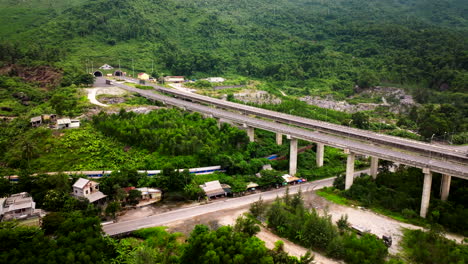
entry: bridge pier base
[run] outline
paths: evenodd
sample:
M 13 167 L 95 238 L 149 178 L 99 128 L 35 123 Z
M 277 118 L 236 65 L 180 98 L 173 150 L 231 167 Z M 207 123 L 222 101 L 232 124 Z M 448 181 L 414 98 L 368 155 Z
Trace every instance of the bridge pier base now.
M 371 175 L 373 179 L 375 179 L 377 178 L 378 170 L 378 165 L 379 159 L 375 157 L 371 157 L 370 176 Z
M 440 194 L 442 202 L 443 201 L 447 201 L 449 195 L 451 180 L 451 176 L 449 175 L 444 175 L 446 174 L 442 175 L 441 184 Z
M 424 177 L 423 190 L 421 202 L 420 215 L 422 218 L 426 218 L 430 200 L 431 189 L 432 179 L 432 174 L 430 170 L 426 168 L 424 170 L 423 168 Z
M 254 132 L 254 127 L 247 126 L 246 128 L 247 134 L 249 138 L 250 143 L 251 142 L 254 142 L 255 137 Z
M 293 176 L 296 174 L 297 170 L 297 163 L 298 145 L 298 140 L 295 138 L 290 138 L 290 156 L 289 173 L 292 177 Z
M 282 145 L 283 135 L 280 133 L 276 133 L 276 141 L 277 145 Z
M 316 163 L 317 167 L 322 167 L 324 163 L 324 144 L 320 143 L 317 143 L 316 154 Z
M 347 159 L 346 169 L 345 186 L 345 190 L 347 190 L 352 186 L 354 178 L 354 167 L 355 157 L 355 153 L 350 152 L 349 150 L 345 150 L 345 154 L 348 154 Z

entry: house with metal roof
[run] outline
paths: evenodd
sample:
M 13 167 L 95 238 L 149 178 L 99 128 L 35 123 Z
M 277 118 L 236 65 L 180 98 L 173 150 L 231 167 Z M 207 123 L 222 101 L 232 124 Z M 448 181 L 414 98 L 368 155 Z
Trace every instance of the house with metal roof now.
M 30 120 L 30 122 L 33 127 L 37 127 L 41 125 L 42 123 L 42 117 L 40 116 L 35 116 L 37 117 L 32 117 Z
M 75 119 L 66 118 L 62 118 L 57 120 L 57 129 L 74 128 L 80 127 L 80 121 Z
M 199 185 L 199 186 L 205 193 L 208 198 L 215 197 L 221 195 L 227 195 L 227 193 L 225 189 L 223 187 L 218 180 L 214 181 L 206 182 L 202 185 Z
M 73 196 L 77 197 L 78 198 L 84 198 L 88 199 L 90 203 L 100 202 L 104 200 L 107 196 L 101 192 L 99 190 L 99 183 L 87 179 L 81 178 L 79 178 L 75 183 L 73 186 Z

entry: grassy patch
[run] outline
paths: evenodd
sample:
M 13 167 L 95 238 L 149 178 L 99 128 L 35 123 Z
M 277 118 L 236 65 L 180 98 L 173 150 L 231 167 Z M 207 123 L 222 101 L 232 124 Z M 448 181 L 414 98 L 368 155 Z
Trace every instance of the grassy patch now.
M 352 204 L 356 204 L 358 202 L 352 202 L 349 200 L 341 196 L 335 191 L 337 189 L 333 188 L 326 187 L 317 191 L 316 190 L 316 194 L 334 203 L 342 205 L 348 206 Z
M 402 222 L 419 226 L 426 227 L 428 226 L 428 222 L 425 220 L 421 218 L 407 218 L 400 213 L 392 211 L 382 208 L 373 207 L 369 209 L 379 214 L 387 216 L 398 221 Z
M 32 218 L 24 220 L 19 221 L 18 224 L 21 226 L 31 226 L 40 227 L 40 218 L 36 217 L 34 218 Z

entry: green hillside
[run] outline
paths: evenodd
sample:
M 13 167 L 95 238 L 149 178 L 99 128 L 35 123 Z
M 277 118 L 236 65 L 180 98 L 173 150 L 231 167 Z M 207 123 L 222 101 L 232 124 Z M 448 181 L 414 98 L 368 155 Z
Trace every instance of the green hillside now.
M 346 1 L 304 0 L 282 1 L 227 1 L 138 0 L 122 1 L 95 0 L 82 2 L 78 1 L 70 2 L 70 9 L 63 4 L 52 9 L 44 2 L 34 9 L 27 5 L 10 5 L 6 0 L 0 3 L 16 10 L 15 17 L 2 17 L 9 22 L 1 28 L 3 46 L 17 43 L 21 52 L 34 51 L 20 57 L 20 62 L 41 61 L 52 61 L 59 67 L 73 67 L 82 70 L 105 63 L 116 65 L 120 61 L 123 68 L 150 71 L 153 64 L 157 74 L 176 74 L 198 77 L 209 75 L 232 74 L 283 82 L 300 88 L 297 92 L 302 95 L 311 90 L 333 90 L 339 93 L 350 94 L 355 83 L 361 86 L 375 85 L 382 81 L 436 88 L 447 83 L 452 91 L 466 91 L 468 57 L 466 8 L 461 1 L 368 1 L 360 0 Z M 0 60 L 7 62 L 12 56 L 5 52 Z M 27 10 L 22 17 L 19 10 Z

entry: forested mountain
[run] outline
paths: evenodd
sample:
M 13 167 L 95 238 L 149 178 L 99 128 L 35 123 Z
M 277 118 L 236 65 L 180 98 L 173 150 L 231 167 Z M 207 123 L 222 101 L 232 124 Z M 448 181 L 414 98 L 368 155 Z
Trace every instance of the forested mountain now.
M 117 65 L 120 61 L 123 68 L 150 71 L 153 63 L 156 74 L 177 74 L 195 77 L 219 74 L 235 74 L 285 82 L 301 88 L 326 89 L 351 94 L 353 85 L 370 86 L 383 81 L 393 83 L 412 84 L 439 89 L 464 92 L 467 88 L 468 48 L 467 6 L 460 0 L 431 1 L 421 0 L 396 1 L 392 0 L 333 0 L 257 0 L 245 1 L 215 0 L 193 1 L 171 0 L 77 0 L 68 2 L 48 1 L 17 2 L 2 0 L 0 6 L 8 16 L 3 16 L 0 34 L 3 51 L 0 58 L 5 63 L 38 61 L 42 63 L 53 63 L 60 67 L 77 67 L 81 70 L 105 63 Z

